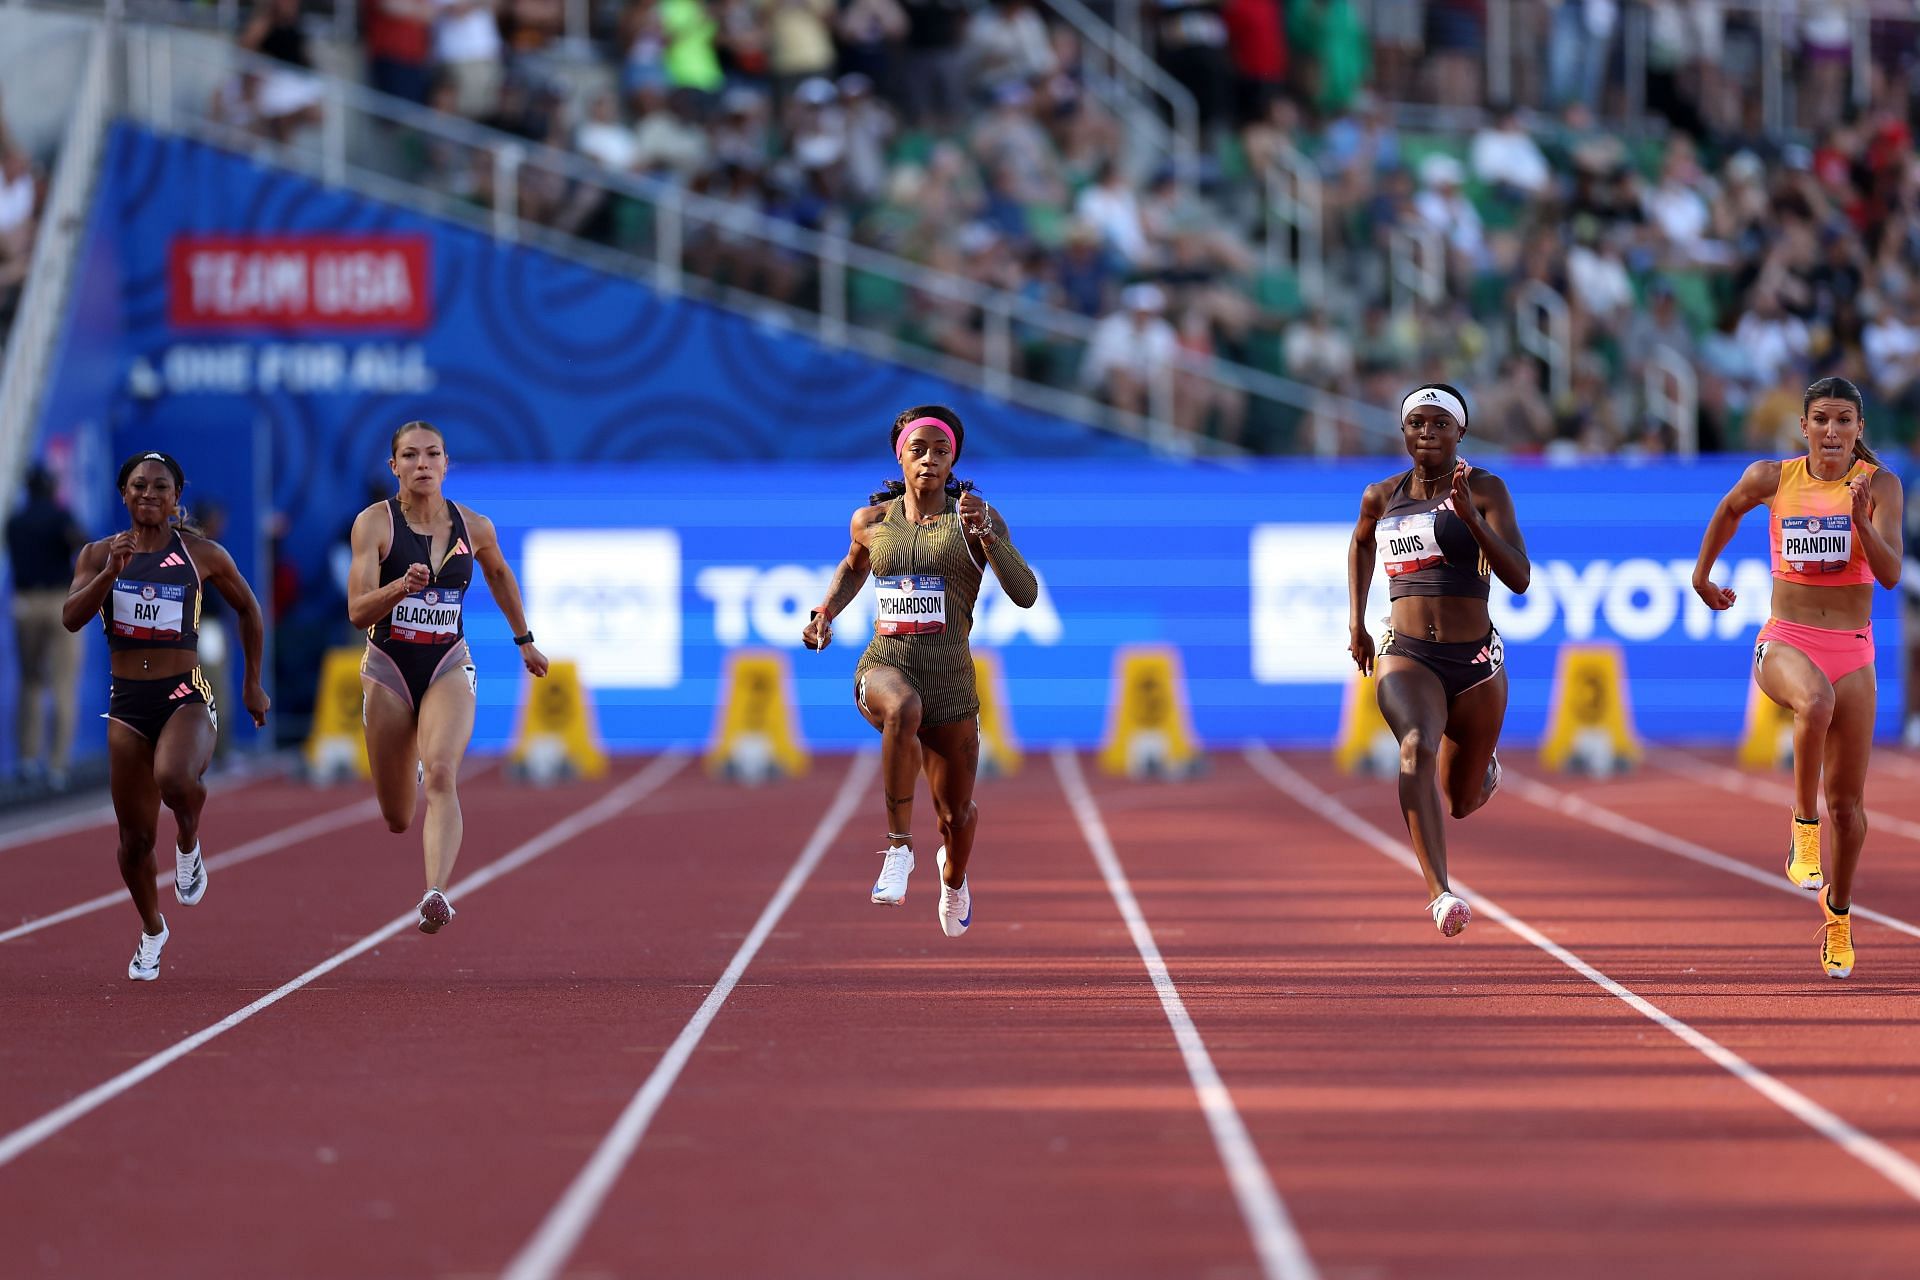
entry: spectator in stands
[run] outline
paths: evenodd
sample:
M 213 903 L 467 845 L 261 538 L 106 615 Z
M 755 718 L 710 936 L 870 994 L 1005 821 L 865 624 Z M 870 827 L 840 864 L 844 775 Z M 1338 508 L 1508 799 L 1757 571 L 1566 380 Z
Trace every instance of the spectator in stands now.
M 725 83 L 718 47 L 719 25 L 704 0 L 658 0 L 658 27 L 662 43 L 661 64 L 669 83 L 677 90 L 686 90 L 702 97 L 718 93 Z M 817 3 L 821 0 L 803 0 L 808 3 Z
M 994 108 L 973 133 L 972 154 L 988 174 L 1004 174 L 1007 194 L 1020 205 L 1064 206 L 1068 191 L 1051 139 L 1034 115 L 1034 97 L 1024 80 L 1003 80 L 994 90 Z
M 1473 435 L 1479 448 L 1529 454 L 1540 452 L 1554 437 L 1555 421 L 1551 406 L 1541 387 L 1541 371 L 1535 359 L 1523 352 L 1510 352 L 1500 366 L 1500 376 L 1479 389 L 1473 409 Z
M 434 32 L 434 56 L 437 67 L 452 83 L 455 111 L 471 119 L 489 118 L 497 109 L 504 74 L 503 47 L 493 0 L 436 0 L 438 14 Z
M 1203 133 L 1231 123 L 1234 117 L 1234 65 L 1228 50 L 1228 28 L 1221 14 L 1221 0 L 1155 0 L 1159 11 L 1154 23 L 1156 52 L 1160 64 L 1194 97 Z
M 1641 204 L 1647 221 L 1660 236 L 1664 247 L 1663 255 L 1673 266 L 1684 267 L 1705 264 L 1724 264 L 1728 257 L 1722 245 L 1711 239 L 1712 213 L 1706 193 L 1712 188 L 1697 160 L 1692 142 L 1683 135 L 1676 135 L 1669 143 L 1663 157 L 1659 182 L 1642 193 Z
M 261 0 L 239 38 L 241 47 L 283 65 L 261 71 L 255 104 L 261 133 L 277 142 L 286 142 L 297 130 L 320 123 L 322 87 L 312 73 L 312 64 L 297 0 Z
M 1026 0 L 995 0 L 974 13 L 966 26 L 962 49 L 971 83 L 990 93 L 1014 81 L 1027 86 L 1051 76 L 1059 68 L 1045 23 Z
M 1303 87 L 1315 110 L 1325 117 L 1345 112 L 1371 79 L 1372 47 L 1356 0 L 1294 0 L 1289 9 L 1289 48 L 1303 63 Z M 1393 83 L 1410 83 L 1410 78 Z
M 1567 272 L 1573 347 L 1583 349 L 1599 338 L 1618 339 L 1623 333 L 1627 317 L 1636 300 L 1622 250 L 1623 232 L 1617 231 L 1603 238 L 1590 221 L 1576 231 L 1576 242 L 1567 253 Z
M 800 83 L 816 78 L 830 77 L 835 73 L 837 56 L 831 25 L 835 7 L 834 0 L 765 0 L 768 60 L 777 99 L 782 99 Z
M 635 87 L 634 96 L 636 115 L 633 168 L 636 172 L 670 178 L 685 185 L 708 166 L 711 154 L 708 136 L 695 115 L 695 91 L 670 88 L 664 80 L 648 80 Z
M 630 173 L 636 170 L 639 156 L 638 143 L 634 131 L 620 117 L 617 99 L 612 91 L 603 89 L 594 93 L 588 103 L 587 117 L 577 128 L 574 141 L 575 149 L 604 168 L 619 173 Z
M 1244 391 L 1208 372 L 1215 355 L 1216 334 L 1208 314 L 1198 305 L 1181 310 L 1176 340 L 1179 351 L 1187 358 L 1176 367 L 1173 377 L 1173 409 L 1175 426 L 1194 439 L 1208 434 L 1223 443 L 1236 446 L 1242 442 L 1248 400 Z
M 1628 370 L 1635 377 L 1659 348 L 1666 347 L 1690 363 L 1697 357 L 1697 345 L 1680 309 L 1672 286 L 1662 279 L 1656 279 L 1648 286 L 1646 307 L 1635 309 L 1628 318 L 1622 343 L 1622 351 Z
M 4 334 L 17 305 L 30 268 L 45 187 L 29 154 L 22 148 L 6 122 L 4 111 L 0 111 L 0 334 Z
M 1578 101 L 1591 110 L 1599 109 L 1614 34 L 1619 18 L 1619 0 L 1555 0 L 1552 13 L 1548 51 L 1549 98 L 1556 109 Z
M 1471 145 L 1470 162 L 1474 176 L 1490 188 L 1497 197 L 1512 204 L 1522 204 L 1548 196 L 1553 186 L 1552 172 L 1544 153 L 1522 124 L 1517 110 L 1509 105 L 1497 109 L 1490 123 L 1475 135 Z
M 1057 267 L 1057 277 L 1064 307 L 1090 317 L 1102 315 L 1108 310 L 1110 292 L 1120 275 L 1099 228 L 1091 222 L 1077 218 L 1068 223 Z
M 425 105 L 431 88 L 430 64 L 435 7 L 433 0 L 363 0 L 360 19 L 366 48 L 370 83 L 375 90 Z
M 1433 79 L 1434 98 L 1439 104 L 1451 106 L 1477 106 L 1476 87 L 1483 79 L 1483 64 L 1486 47 L 1486 0 L 1427 0 L 1425 40 L 1426 64 Z
M 1787 311 L 1775 290 L 1761 285 L 1754 288 L 1748 308 L 1739 321 L 1733 337 L 1750 356 L 1753 372 L 1753 384 L 1756 388 L 1798 378 L 1803 381 L 1804 366 L 1811 352 L 1811 336 L 1805 321 Z
M 1422 189 L 1414 201 L 1414 210 L 1422 223 L 1441 234 L 1448 251 L 1450 277 L 1455 288 L 1465 290 L 1479 273 L 1493 265 L 1493 259 L 1478 211 L 1462 192 L 1464 172 L 1461 162 L 1449 155 L 1437 153 L 1426 157 L 1421 164 Z
M 839 52 L 839 67 L 843 75 L 864 75 L 887 98 L 897 97 L 899 91 L 896 73 L 899 47 L 908 33 L 909 19 L 899 0 L 847 0 L 836 21 L 835 30 Z
M 1877 406 L 1898 415 L 1902 435 L 1910 433 L 1915 416 L 1920 414 L 1920 283 L 1910 285 L 1904 295 L 1882 300 L 1877 314 L 1865 328 L 1861 341 Z
M 971 5 L 970 0 L 900 0 L 908 18 L 905 67 L 906 99 L 910 119 L 917 126 L 947 133 L 970 108 L 963 43 Z
M 856 206 L 866 207 L 879 198 L 885 189 L 888 175 L 887 150 L 897 131 L 898 123 L 891 107 L 875 93 L 873 82 L 864 73 L 852 72 L 841 77 L 837 84 L 841 105 L 840 123 L 845 161 L 845 185 L 849 197 Z
M 23 781 L 45 781 L 57 791 L 66 787 L 75 722 L 76 674 L 81 636 L 68 632 L 61 620 L 76 554 L 88 539 L 71 513 L 58 499 L 54 477 L 37 463 L 27 471 L 25 503 L 6 521 L 6 543 L 13 581 L 12 611 L 18 667 L 16 722 L 16 769 Z M 42 734 L 49 703 L 51 707 L 51 734 Z
M 1082 191 L 1076 201 L 1075 215 L 1099 230 L 1104 246 L 1131 271 L 1147 271 L 1153 263 L 1153 250 L 1148 240 L 1135 190 L 1116 161 L 1108 160 L 1095 175 L 1094 182 Z
M 1081 379 L 1086 389 L 1124 413 L 1147 417 L 1152 411 L 1156 385 L 1170 378 L 1179 344 L 1175 330 L 1162 315 L 1166 300 L 1160 287 L 1149 284 L 1134 284 L 1121 292 L 1121 309 L 1101 319 L 1094 328 L 1082 365 Z
M 1236 120 L 1243 126 L 1266 116 L 1271 102 L 1283 92 L 1288 68 L 1288 51 L 1284 16 L 1280 0 L 1223 0 L 1220 13 L 1227 29 L 1235 80 Z
M 1316 303 L 1302 316 L 1287 327 L 1283 341 L 1284 364 L 1289 377 L 1317 388 L 1328 389 L 1343 389 L 1355 371 L 1356 361 L 1354 346 L 1346 333 L 1332 324 L 1324 307 Z

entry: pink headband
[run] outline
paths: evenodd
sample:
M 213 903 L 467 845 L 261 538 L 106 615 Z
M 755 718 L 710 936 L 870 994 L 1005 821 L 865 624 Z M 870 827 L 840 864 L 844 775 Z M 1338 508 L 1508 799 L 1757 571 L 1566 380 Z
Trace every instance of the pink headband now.
M 952 428 L 943 420 L 929 416 L 915 419 L 906 424 L 902 429 L 896 443 L 896 458 L 904 460 L 904 452 L 911 437 L 921 427 L 935 427 L 945 435 L 950 448 L 957 454 L 958 450 L 957 442 Z

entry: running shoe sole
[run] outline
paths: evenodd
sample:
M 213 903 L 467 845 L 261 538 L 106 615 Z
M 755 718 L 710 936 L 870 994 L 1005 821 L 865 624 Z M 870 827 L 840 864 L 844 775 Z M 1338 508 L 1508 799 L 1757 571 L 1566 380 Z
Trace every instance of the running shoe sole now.
M 1786 865 L 1786 874 L 1791 884 L 1810 893 L 1823 888 L 1823 873 L 1815 871 L 1811 880 L 1803 881 L 1796 877 L 1794 869 L 1794 860 L 1791 855 Z
M 435 934 L 453 919 L 453 909 L 443 896 L 435 894 L 425 898 L 419 906 L 420 919 L 417 927 L 422 933 Z
M 1438 923 L 1439 929 L 1443 936 L 1451 938 L 1460 935 L 1472 920 L 1472 912 L 1470 907 L 1464 900 L 1457 900 L 1448 910 Z

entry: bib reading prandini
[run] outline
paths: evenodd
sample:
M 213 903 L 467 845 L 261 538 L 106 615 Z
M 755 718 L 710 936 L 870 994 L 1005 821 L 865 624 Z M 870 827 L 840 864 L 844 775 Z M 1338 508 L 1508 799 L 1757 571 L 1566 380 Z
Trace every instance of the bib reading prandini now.
M 181 636 L 187 587 L 182 584 L 168 584 L 116 579 L 112 593 L 112 635 L 134 639 L 176 639 Z
M 1841 572 L 1847 568 L 1853 553 L 1852 520 L 1850 515 L 1785 516 L 1780 519 L 1781 558 L 1793 572 L 1805 574 Z
M 886 636 L 942 633 L 945 629 L 946 580 L 940 575 L 898 575 L 875 577 L 876 601 L 875 634 Z
M 460 630 L 462 599 L 461 589 L 429 587 L 420 592 L 406 596 L 394 607 L 390 619 L 392 640 L 406 643 L 445 644 L 457 638 Z
M 1436 530 L 1436 512 L 1428 511 L 1384 519 L 1377 524 L 1376 541 L 1386 575 L 1391 578 L 1439 564 L 1445 559 Z

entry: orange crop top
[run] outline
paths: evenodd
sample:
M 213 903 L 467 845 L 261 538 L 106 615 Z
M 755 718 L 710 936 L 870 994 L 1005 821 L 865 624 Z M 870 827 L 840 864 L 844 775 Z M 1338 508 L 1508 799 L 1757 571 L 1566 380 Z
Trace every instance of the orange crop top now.
M 1780 580 L 1819 586 L 1867 585 L 1875 581 L 1863 550 L 1853 535 L 1852 497 L 1846 483 L 1858 476 L 1869 476 L 1878 468 L 1857 459 L 1841 479 L 1827 482 L 1811 475 L 1806 456 L 1782 461 L 1778 486 L 1770 504 L 1770 535 L 1773 577 Z

